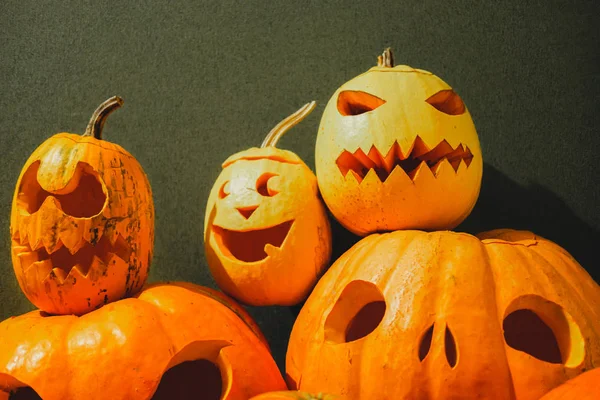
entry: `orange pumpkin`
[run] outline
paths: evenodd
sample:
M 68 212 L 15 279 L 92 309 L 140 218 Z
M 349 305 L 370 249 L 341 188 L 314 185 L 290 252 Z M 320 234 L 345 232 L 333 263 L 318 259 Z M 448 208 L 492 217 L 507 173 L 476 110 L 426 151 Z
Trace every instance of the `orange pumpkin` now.
M 567 381 L 563 384 L 552 390 L 541 398 L 540 400 L 596 400 L 600 398 L 600 368 L 595 368 Z
M 285 390 L 285 384 L 257 326 L 243 309 L 224 296 L 203 287 L 184 283 L 151 285 L 133 298 L 117 301 L 82 316 L 48 316 L 39 310 L 0 322 L 0 390 L 18 395 L 23 392 L 36 393 L 45 400 L 61 399 L 188 399 L 194 396 L 209 399 L 246 399 L 267 391 Z
M 304 162 L 295 153 L 275 148 L 277 141 L 284 133 L 311 112 L 316 103 L 312 102 L 278 124 L 267 136 L 261 148 L 253 148 L 237 153 L 226 160 L 209 196 L 204 223 L 205 249 L 209 268 L 218 285 L 223 291 L 244 303 L 254 305 L 295 305 L 306 297 L 328 263 L 331 255 L 331 234 L 325 208 L 320 199 L 316 177 Z
M 406 229 L 439 230 L 454 228 L 469 215 L 477 200 L 481 184 L 483 160 L 477 133 L 469 112 L 459 96 L 448 84 L 430 72 L 403 65 L 394 66 L 389 48 L 380 59 L 379 64 L 341 86 L 329 100 L 322 117 L 316 143 L 316 171 L 320 190 L 328 207 L 337 220 L 350 231 L 362 236 L 373 232 Z
M 150 185 L 142 168 L 134 157 L 118 145 L 102 140 L 101 134 L 107 115 L 122 104 L 121 98 L 113 97 L 100 105 L 94 113 L 84 135 L 58 133 L 42 143 L 27 160 L 18 179 L 12 203 L 11 220 L 12 256 L 13 268 L 21 288 L 29 300 L 40 309 L 51 314 L 82 314 L 115 300 L 132 295 L 139 291 L 146 280 L 153 253 L 154 227 L 154 210 Z
M 583 268 L 563 249 L 551 242 L 526 231 L 496 230 L 475 237 L 465 233 L 406 231 L 371 235 L 359 242 L 338 259 L 317 284 L 301 311 L 293 327 L 287 353 L 286 366 L 290 388 L 306 391 L 321 391 L 359 399 L 471 398 L 536 400 L 551 389 L 587 369 L 600 366 L 600 322 L 597 308 L 600 303 L 600 288 Z
M 252 398 L 249 400 L 285 400 L 289 399 L 302 400 L 342 400 L 342 398 L 338 396 L 334 396 L 320 393 L 314 394 L 298 391 L 279 391 L 277 392 L 270 392 L 259 395 Z

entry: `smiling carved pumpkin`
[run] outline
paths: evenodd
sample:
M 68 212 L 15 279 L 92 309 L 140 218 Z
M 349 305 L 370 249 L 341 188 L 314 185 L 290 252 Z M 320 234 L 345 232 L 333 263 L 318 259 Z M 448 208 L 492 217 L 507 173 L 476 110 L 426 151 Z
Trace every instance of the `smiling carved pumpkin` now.
M 320 189 L 325 202 L 337 220 L 345 227 L 356 234 L 365 235 L 372 232 L 405 229 L 440 230 L 454 228 L 467 217 L 475 204 L 480 190 L 483 162 L 478 137 L 469 112 L 459 96 L 450 86 L 432 73 L 404 65 L 394 66 L 389 48 L 380 59 L 379 65 L 344 84 L 335 92 L 326 107 L 321 120 L 316 145 L 316 170 Z
M 477 237 L 463 233 L 407 231 L 368 235 L 336 261 L 320 280 L 303 307 L 293 327 L 287 352 L 286 365 L 290 388 L 310 392 L 321 391 L 345 396 L 349 399 L 471 399 L 536 400 L 553 388 L 588 369 L 600 366 L 600 320 L 598 316 L 600 288 L 583 268 L 563 249 L 551 242 L 526 231 L 498 230 L 481 234 Z
M 198 398 L 209 400 L 243 400 L 268 391 L 285 390 L 286 386 L 262 334 L 253 320 L 241 307 L 219 292 L 189 283 L 160 284 L 150 285 L 134 297 L 117 301 L 79 317 L 73 315 L 50 316 L 38 310 L 0 322 L 0 398 L 10 392 L 13 399 L 30 399 L 59 400 L 69 399 L 154 400 L 172 400 Z
M 12 262 L 20 287 L 29 300 L 40 309 L 51 314 L 82 314 L 109 302 L 137 293 L 146 280 L 153 251 L 154 227 L 154 210 L 150 185 L 142 168 L 135 158 L 120 146 L 102 140 L 101 135 L 106 117 L 123 103 L 119 97 L 113 97 L 100 105 L 93 115 L 84 135 L 58 133 L 42 143 L 25 163 L 16 185 L 11 214 Z
M 204 230 L 207 261 L 213 276 L 221 289 L 241 302 L 252 305 L 295 305 L 306 297 L 327 264 L 331 253 L 331 234 L 325 208 L 320 199 L 315 175 L 295 153 L 275 148 L 278 139 L 290 128 L 297 123 L 314 108 L 315 102 L 308 104 L 276 126 L 265 139 L 261 148 L 252 148 L 233 155 L 226 160 L 209 196 L 206 211 Z

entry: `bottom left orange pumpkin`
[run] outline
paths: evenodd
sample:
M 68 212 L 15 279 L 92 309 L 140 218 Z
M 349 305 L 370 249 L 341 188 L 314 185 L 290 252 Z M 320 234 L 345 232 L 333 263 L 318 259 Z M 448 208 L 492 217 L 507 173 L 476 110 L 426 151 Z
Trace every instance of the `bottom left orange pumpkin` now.
M 12 317 L 0 323 L 0 398 L 85 399 L 170 399 L 193 398 L 235 400 L 246 399 L 264 392 L 287 389 L 284 381 L 270 353 L 267 343 L 255 322 L 241 307 L 219 292 L 203 287 L 186 283 L 151 285 L 135 297 L 110 303 L 97 310 L 79 317 L 71 315 L 50 316 L 38 310 L 16 317 Z

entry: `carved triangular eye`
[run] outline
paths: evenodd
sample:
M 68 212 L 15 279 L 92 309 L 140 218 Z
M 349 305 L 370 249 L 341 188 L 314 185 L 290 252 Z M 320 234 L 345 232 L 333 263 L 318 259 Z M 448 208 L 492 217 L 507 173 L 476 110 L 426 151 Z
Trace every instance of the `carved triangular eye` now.
M 386 103 L 386 101 L 366 92 L 346 90 L 339 93 L 337 103 L 337 108 L 341 115 L 346 116 L 354 116 L 369 112 L 377 108 Z
M 459 115 L 463 114 L 467 110 L 462 100 L 459 95 L 449 88 L 448 90 L 442 90 L 431 96 L 425 101 L 430 104 L 438 110 L 446 114 L 453 115 Z

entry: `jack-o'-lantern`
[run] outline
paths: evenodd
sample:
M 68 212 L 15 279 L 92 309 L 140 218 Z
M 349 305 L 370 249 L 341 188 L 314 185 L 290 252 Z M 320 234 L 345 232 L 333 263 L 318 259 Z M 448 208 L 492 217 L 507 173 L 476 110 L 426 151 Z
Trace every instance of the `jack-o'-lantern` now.
M 107 116 L 122 104 L 122 99 L 113 97 L 100 105 L 94 113 L 84 134 L 59 133 L 49 138 L 36 149 L 26 162 L 18 179 L 13 199 L 11 215 L 12 260 L 15 273 L 22 291 L 35 306 L 51 314 L 82 314 L 115 300 L 132 295 L 141 289 L 146 279 L 153 252 L 154 228 L 154 212 L 151 189 L 143 169 L 134 157 L 118 145 L 102 140 L 101 133 Z
M 334 216 L 342 225 L 354 233 L 363 236 L 369 233 L 402 229 L 439 230 L 454 228 L 469 215 L 477 200 L 481 183 L 483 162 L 478 136 L 470 114 L 460 97 L 449 85 L 430 72 L 403 65 L 394 66 L 390 49 L 380 56 L 378 65 L 342 85 L 329 100 L 322 117 L 316 143 L 316 172 L 323 199 Z
M 598 315 L 600 288 L 583 268 L 563 249 L 554 243 L 525 231 L 499 230 L 482 234 L 477 237 L 465 233 L 408 231 L 368 235 L 339 258 L 317 284 L 301 311 L 291 333 L 286 362 L 289 387 L 304 391 L 321 391 L 345 396 L 349 399 L 442 399 L 471 398 L 536 400 L 548 391 L 585 370 L 600 366 L 600 322 Z
M 282 121 L 268 134 L 260 148 L 251 148 L 233 155 L 222 164 L 223 169 L 212 188 L 207 204 L 204 225 L 205 252 L 211 273 L 222 290 L 243 303 L 254 305 L 294 305 L 305 298 L 314 285 L 329 261 L 331 253 L 331 234 L 325 208 L 320 198 L 316 178 L 308 167 L 295 153 L 274 147 L 278 140 L 286 131 L 305 117 L 316 106 L 313 101 Z
M 136 296 L 110 303 L 80 317 L 72 315 L 50 316 L 38 310 L 2 321 L 0 328 L 0 393 L 12 393 L 13 398 L 41 398 L 45 400 L 86 399 L 136 400 L 183 399 L 245 400 L 261 393 L 286 389 L 285 383 L 256 324 L 242 308 L 223 295 L 203 287 L 186 283 L 153 284 Z

